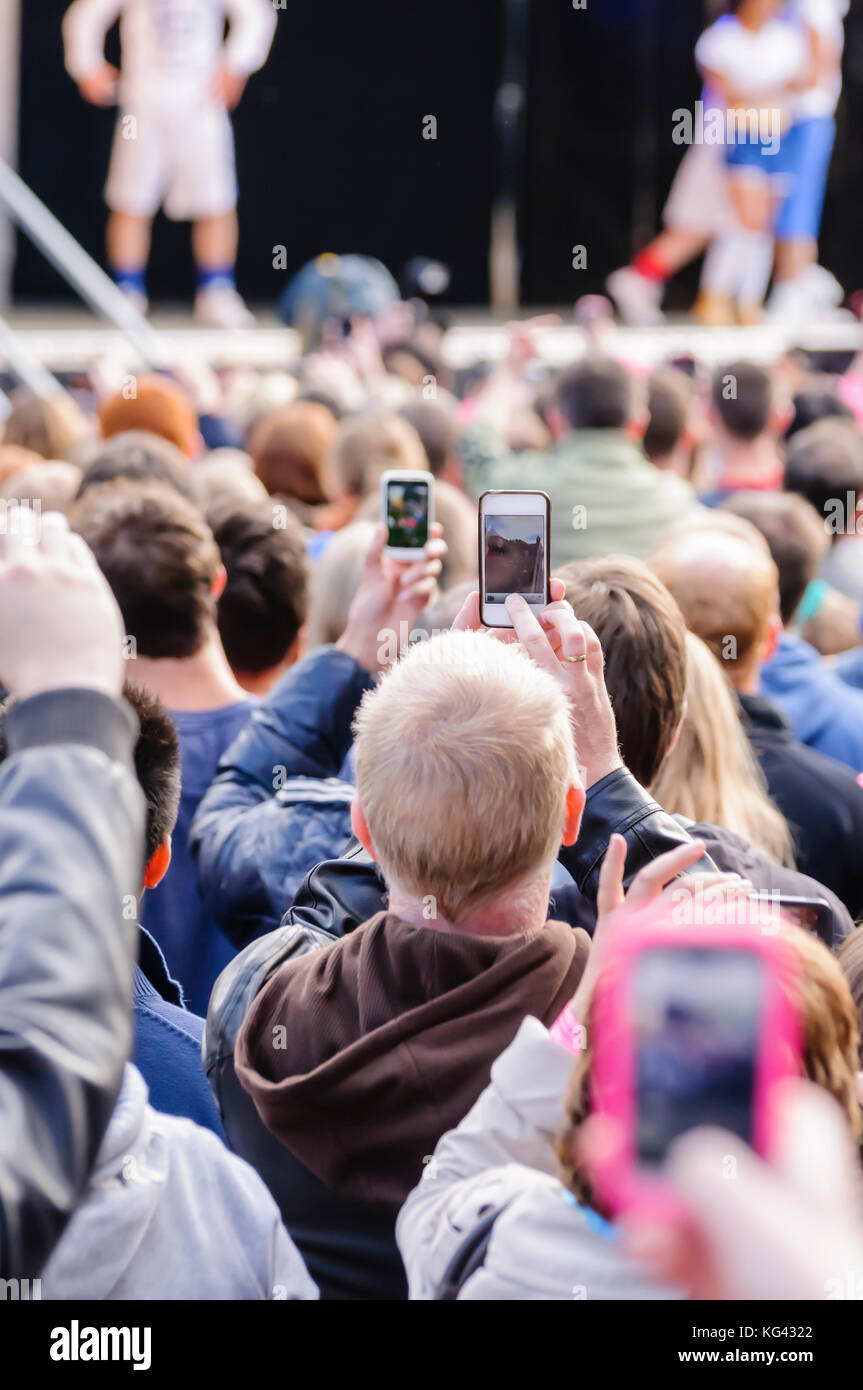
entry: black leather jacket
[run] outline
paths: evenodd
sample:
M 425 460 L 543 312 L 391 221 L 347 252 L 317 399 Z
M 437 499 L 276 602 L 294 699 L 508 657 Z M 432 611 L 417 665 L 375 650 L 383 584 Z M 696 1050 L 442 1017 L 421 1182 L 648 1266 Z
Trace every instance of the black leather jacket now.
M 144 805 L 131 760 L 137 725 L 129 706 L 92 690 L 58 690 L 24 700 L 10 709 L 5 725 L 9 754 L 0 771 L 0 1014 L 3 1039 L 0 1051 L 0 1279 L 19 1280 L 37 1277 L 79 1200 L 114 1106 L 131 1044 L 132 986 L 138 931 L 134 913 L 123 914 L 124 899 L 139 894 L 144 843 Z

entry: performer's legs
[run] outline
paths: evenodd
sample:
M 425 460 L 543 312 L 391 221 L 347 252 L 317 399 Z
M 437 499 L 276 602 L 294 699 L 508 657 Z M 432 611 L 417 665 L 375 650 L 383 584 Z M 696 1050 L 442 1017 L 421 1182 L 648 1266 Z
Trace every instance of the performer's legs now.
M 148 111 L 137 109 L 124 115 L 118 120 L 105 194 L 110 212 L 106 234 L 107 259 L 116 283 L 143 311 L 146 307 L 146 269 L 150 252 L 152 221 L 161 201 L 163 184 L 163 143 L 159 120 Z
M 107 257 L 113 277 L 119 288 L 134 298 L 140 297 L 142 308 L 146 297 L 146 270 L 151 243 L 152 218 L 138 216 L 114 210 L 109 215 L 106 236 Z
M 194 222 L 192 236 L 193 251 L 200 289 L 217 277 L 233 283 L 239 236 L 237 211 L 234 209 L 219 215 L 200 218 Z
M 238 246 L 237 187 L 232 126 L 225 108 L 212 102 L 177 116 L 175 123 L 171 172 L 164 207 L 167 216 L 175 220 L 191 220 L 197 287 L 195 306 L 197 317 L 208 326 L 238 329 L 254 326 L 254 320 L 236 290 L 235 269 Z

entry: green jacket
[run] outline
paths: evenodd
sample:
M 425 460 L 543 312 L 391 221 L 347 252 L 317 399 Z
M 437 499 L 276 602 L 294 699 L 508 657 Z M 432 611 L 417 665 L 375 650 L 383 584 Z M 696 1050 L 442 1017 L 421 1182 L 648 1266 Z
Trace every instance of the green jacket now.
M 685 516 L 695 506 L 695 496 L 689 484 L 674 474 L 657 470 L 625 433 L 611 430 L 572 431 L 546 453 L 498 454 L 499 446 L 491 433 L 478 426 L 466 437 L 463 453 L 468 483 L 475 496 L 488 489 L 544 490 L 551 498 L 551 569 L 555 569 L 573 559 L 618 552 L 646 558 L 654 548 L 663 529 Z

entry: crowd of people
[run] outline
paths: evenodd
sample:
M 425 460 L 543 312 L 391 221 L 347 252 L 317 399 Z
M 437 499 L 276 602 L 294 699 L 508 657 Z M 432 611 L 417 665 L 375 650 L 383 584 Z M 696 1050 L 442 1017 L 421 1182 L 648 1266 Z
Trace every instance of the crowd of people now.
M 797 351 L 773 363 L 661 364 L 650 375 L 595 351 L 560 372 L 545 364 L 531 323 L 513 324 L 501 360 L 450 371 L 441 331 L 430 316 L 402 322 L 399 338 L 357 320 L 340 343 L 313 347 L 288 371 L 143 375 L 112 392 L 95 373 L 88 389 L 44 399 L 15 390 L 0 449 L 0 844 L 0 1117 L 0 1277 L 40 1277 L 43 1298 L 309 1299 L 822 1298 L 863 1258 L 859 1181 L 863 883 L 863 402 L 859 362 L 831 374 Z M 697 1129 L 673 1144 L 664 1174 L 687 1208 L 687 1223 L 659 1233 L 642 1212 L 610 1210 L 601 1179 L 606 1139 L 593 1121 L 597 1001 L 617 940 L 639 913 L 660 921 L 681 893 L 738 919 L 751 894 L 823 905 L 818 933 L 784 918 L 777 927 L 800 971 L 801 1067 L 783 1098 L 782 1148 L 769 1164 L 737 1136 Z M 550 601 L 538 616 L 514 595 L 510 630 L 482 630 L 477 593 L 477 497 L 487 488 L 542 488 L 552 501 Z M 380 517 L 380 475 L 391 467 L 432 472 L 436 522 L 415 561 L 390 558 Z M 721 1177 L 732 1153 L 738 1181 Z

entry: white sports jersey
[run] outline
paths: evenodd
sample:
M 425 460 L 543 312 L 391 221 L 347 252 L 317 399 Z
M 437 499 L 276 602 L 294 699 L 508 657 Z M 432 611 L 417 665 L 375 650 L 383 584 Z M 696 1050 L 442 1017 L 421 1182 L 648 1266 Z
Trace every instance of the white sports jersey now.
M 67 71 L 78 82 L 104 63 L 104 42 L 107 31 L 119 16 L 121 23 L 122 79 L 121 96 L 124 106 L 148 103 L 172 106 L 206 98 L 219 63 L 245 77 L 265 63 L 276 25 L 276 15 L 270 0 L 76 0 L 64 16 L 63 27 Z M 225 18 L 230 25 L 227 41 L 223 40 Z
M 809 50 L 803 31 L 799 26 L 781 19 L 771 20 L 756 32 L 746 29 L 734 16 L 725 16 L 703 33 L 696 46 L 696 59 L 700 69 L 714 72 L 726 81 L 732 90 L 746 100 L 757 102 L 759 98 L 777 96 L 787 84 L 805 69 Z

